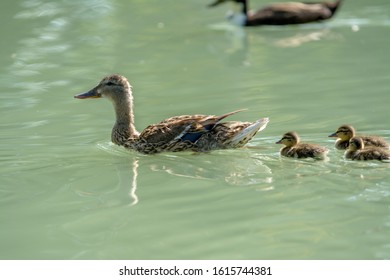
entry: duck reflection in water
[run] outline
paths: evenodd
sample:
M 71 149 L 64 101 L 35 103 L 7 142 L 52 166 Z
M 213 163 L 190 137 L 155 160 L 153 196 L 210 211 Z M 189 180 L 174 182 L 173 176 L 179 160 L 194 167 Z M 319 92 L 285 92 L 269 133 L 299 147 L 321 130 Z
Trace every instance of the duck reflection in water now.
M 203 180 L 214 181 L 218 183 L 224 182 L 230 185 L 239 186 L 249 186 L 254 185 L 268 189 L 273 181 L 272 176 L 273 176 L 271 168 L 265 163 L 263 155 L 254 152 L 254 149 L 243 148 L 239 150 L 225 151 L 216 151 L 211 154 L 192 154 L 188 153 L 174 154 L 163 154 L 156 157 L 150 162 L 149 166 L 152 171 L 159 172 L 164 172 L 177 177 L 189 178 L 195 180 Z
M 216 56 L 221 56 L 223 60 L 227 60 L 228 65 L 237 66 L 242 66 L 246 67 L 256 63 L 256 61 L 251 60 L 250 57 L 251 47 L 253 46 L 254 51 L 259 51 L 259 46 L 263 48 L 271 47 L 284 48 L 295 48 L 307 44 L 324 40 L 340 40 L 341 36 L 340 34 L 323 25 L 314 24 L 307 28 L 272 29 L 273 33 L 267 32 L 261 33 L 245 29 L 225 23 L 226 24 L 214 24 L 210 26 L 210 29 L 216 32 L 220 32 L 224 36 L 216 37 L 215 43 L 211 43 L 210 51 Z

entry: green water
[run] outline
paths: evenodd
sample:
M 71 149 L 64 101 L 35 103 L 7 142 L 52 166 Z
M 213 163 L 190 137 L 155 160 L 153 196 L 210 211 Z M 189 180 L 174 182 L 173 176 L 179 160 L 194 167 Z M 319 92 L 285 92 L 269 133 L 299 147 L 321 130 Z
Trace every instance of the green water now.
M 326 137 L 342 124 L 351 123 L 362 133 L 381 135 L 390 141 L 389 86 L 390 6 L 386 0 L 346 1 L 335 18 L 325 23 L 298 26 L 239 29 L 229 26 L 223 17 L 229 5 L 207 10 L 208 0 L 196 1 L 132 1 L 112 0 L 64 1 L 16 0 L 3 3 L 1 11 L 0 86 L 1 96 L 0 258 L 5 259 L 390 259 L 390 164 L 377 162 L 350 162 L 343 159 L 343 154 L 333 148 L 333 139 Z M 170 116 L 185 114 L 220 114 L 242 108 L 249 109 L 230 118 L 247 121 L 269 116 L 270 124 L 243 149 L 218 151 L 205 154 L 175 153 L 146 156 L 110 144 L 110 134 L 114 119 L 113 106 L 106 100 L 76 100 L 72 96 L 92 88 L 105 74 L 119 73 L 129 78 L 134 90 L 136 125 L 139 130 Z M 276 141 L 288 130 L 297 130 L 303 141 L 316 143 L 330 148 L 328 161 L 299 160 L 280 158 Z M 263 6 L 267 1 L 250 1 L 253 8 Z

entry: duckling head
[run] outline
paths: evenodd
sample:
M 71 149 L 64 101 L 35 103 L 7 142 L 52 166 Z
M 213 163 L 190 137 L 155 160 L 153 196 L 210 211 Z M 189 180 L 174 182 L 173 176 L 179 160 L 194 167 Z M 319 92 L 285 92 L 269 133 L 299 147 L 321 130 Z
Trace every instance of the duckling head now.
M 355 130 L 352 126 L 348 125 L 341 125 L 337 130 L 337 131 L 329 135 L 328 137 L 334 137 L 339 138 L 344 141 L 348 141 L 349 140 L 353 137 L 355 136 Z
M 357 137 L 352 137 L 349 141 L 349 150 L 351 151 L 355 151 L 359 150 L 364 149 L 364 143 L 362 139 L 363 138 Z
M 288 132 L 284 134 L 280 140 L 275 143 L 278 144 L 283 144 L 288 147 L 294 146 L 300 142 L 300 139 L 297 133 L 295 132 Z
M 127 79 L 120 75 L 115 74 L 104 77 L 99 83 L 99 84 L 90 90 L 84 93 L 79 94 L 73 97 L 80 99 L 95 98 L 107 97 L 110 100 L 115 103 L 120 103 L 126 100 L 131 99 L 131 87 Z

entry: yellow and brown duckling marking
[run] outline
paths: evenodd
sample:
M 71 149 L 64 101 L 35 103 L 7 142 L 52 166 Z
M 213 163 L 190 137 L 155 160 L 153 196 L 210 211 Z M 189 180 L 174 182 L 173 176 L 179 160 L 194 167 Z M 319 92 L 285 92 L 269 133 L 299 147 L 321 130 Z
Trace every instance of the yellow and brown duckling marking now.
M 279 151 L 282 156 L 298 158 L 311 158 L 324 159 L 328 153 L 328 149 L 324 147 L 314 144 L 300 143 L 300 138 L 296 132 L 286 132 L 280 140 L 275 143 L 278 144 L 284 144 L 285 146 Z
M 355 137 L 356 133 L 355 129 L 350 125 L 341 125 L 337 130 L 337 131 L 329 135 L 328 137 L 334 137 L 338 138 L 335 143 L 335 147 L 340 150 L 344 150 L 348 148 L 350 139 L 354 137 Z M 374 136 L 359 136 L 363 141 L 365 146 L 371 146 L 385 148 L 389 148 L 390 144 L 385 141 L 382 137 Z
M 372 146 L 370 147 L 365 147 L 364 140 L 360 137 L 354 137 L 349 140 L 349 146 L 345 153 L 345 158 L 353 160 L 389 160 L 390 158 L 390 151 L 387 149 Z
M 170 152 L 189 151 L 203 152 L 218 149 L 238 148 L 243 146 L 259 131 L 263 130 L 269 122 L 269 118 L 262 118 L 252 122 L 244 122 L 238 121 L 222 122 L 222 120 L 242 110 L 239 110 L 217 116 L 213 115 L 185 115 L 172 117 L 164 120 L 159 123 L 150 125 L 140 133 L 136 129 L 134 124 L 133 103 L 132 88 L 127 79 L 123 76 L 114 74 L 103 78 L 97 86 L 87 92 L 74 96 L 79 99 L 106 97 L 113 103 L 116 115 L 116 121 L 112 130 L 111 139 L 113 143 L 147 154 L 157 153 L 166 151 Z

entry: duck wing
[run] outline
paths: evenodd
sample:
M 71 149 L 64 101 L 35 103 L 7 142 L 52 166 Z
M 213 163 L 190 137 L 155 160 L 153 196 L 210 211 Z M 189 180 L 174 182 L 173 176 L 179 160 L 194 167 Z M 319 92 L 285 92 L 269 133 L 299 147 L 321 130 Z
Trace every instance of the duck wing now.
M 180 142 L 188 141 L 194 143 L 204 134 L 211 131 L 221 120 L 243 110 L 239 110 L 231 112 L 219 116 L 211 115 L 185 115 L 172 117 L 164 120 L 157 124 L 150 125 L 143 130 L 139 137 L 139 139 L 151 144 L 168 143 L 173 141 Z

